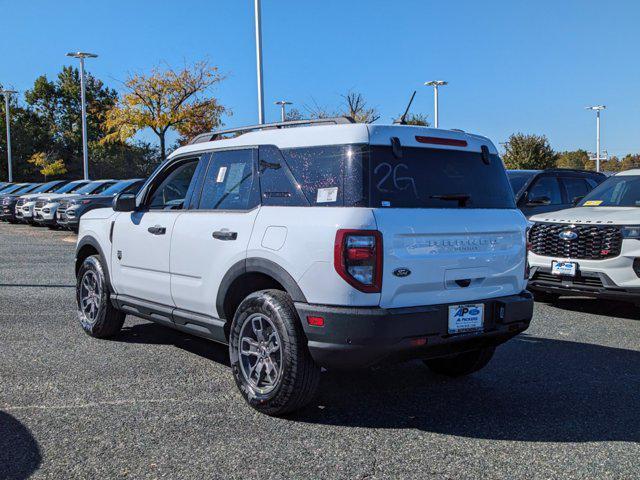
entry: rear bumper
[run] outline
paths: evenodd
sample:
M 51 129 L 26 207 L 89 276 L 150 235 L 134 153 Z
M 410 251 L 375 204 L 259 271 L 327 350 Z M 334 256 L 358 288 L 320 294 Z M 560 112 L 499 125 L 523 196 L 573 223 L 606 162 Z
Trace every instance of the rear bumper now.
M 300 303 L 295 304 L 308 340 L 308 347 L 315 362 L 322 367 L 341 369 L 361 368 L 380 363 L 417 358 L 435 358 L 481 348 L 499 345 L 528 328 L 533 314 L 533 296 L 526 291 L 521 294 L 484 300 L 474 300 L 473 303 L 483 303 L 485 307 L 484 330 L 479 332 L 456 334 L 448 334 L 448 304 L 392 309 L 362 307 L 358 308 L 333 307 Z M 324 327 L 308 326 L 307 316 L 321 316 L 324 320 Z

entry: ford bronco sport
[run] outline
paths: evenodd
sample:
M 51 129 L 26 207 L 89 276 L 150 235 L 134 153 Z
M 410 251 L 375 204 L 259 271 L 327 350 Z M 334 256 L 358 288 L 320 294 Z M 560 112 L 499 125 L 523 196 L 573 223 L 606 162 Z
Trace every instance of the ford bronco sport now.
M 495 146 L 486 138 L 461 132 L 409 126 L 353 124 L 342 118 L 317 122 L 286 122 L 230 131 L 234 138 L 224 138 L 225 131 L 202 135 L 175 151 L 150 177 L 137 194 L 118 194 L 111 209 L 96 209 L 84 215 L 80 222 L 76 258 L 78 316 L 81 326 L 89 335 L 100 338 L 118 334 L 127 313 L 228 345 L 234 378 L 247 403 L 263 413 L 278 415 L 298 409 L 310 401 L 318 384 L 321 368 L 355 368 L 402 359 L 422 359 L 433 372 L 454 376 L 469 374 L 487 365 L 497 346 L 528 328 L 532 315 L 532 297 L 526 290 L 526 220 L 514 203 L 513 194 Z

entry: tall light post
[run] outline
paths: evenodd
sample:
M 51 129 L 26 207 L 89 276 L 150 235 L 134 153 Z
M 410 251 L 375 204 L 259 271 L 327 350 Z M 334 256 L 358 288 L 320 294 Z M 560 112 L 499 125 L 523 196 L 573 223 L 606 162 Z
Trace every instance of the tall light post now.
M 10 99 L 11 95 L 18 92 L 14 90 L 4 90 L 0 90 L 0 94 L 4 95 L 5 105 L 6 125 L 6 129 L 7 141 L 6 139 L 7 147 L 8 176 L 9 183 L 13 182 L 12 165 L 11 141 L 10 126 Z
M 292 102 L 290 102 L 285 100 L 282 100 L 274 102 L 275 105 L 280 105 L 281 109 L 281 120 L 283 123 L 286 119 L 286 105 L 292 105 Z
M 71 52 L 66 54 L 66 56 L 76 58 L 80 60 L 80 70 L 81 92 L 81 108 L 82 112 L 81 116 L 82 124 L 83 158 L 84 177 L 85 181 L 89 179 L 88 168 L 88 150 L 87 137 L 86 114 L 85 72 L 84 65 L 84 60 L 87 58 L 97 58 L 96 54 L 84 52 Z
M 599 172 L 600 170 L 600 114 L 601 110 L 607 109 L 605 105 L 597 105 L 593 106 L 584 107 L 588 110 L 596 111 L 596 171 Z
M 263 80 L 262 55 L 262 44 L 261 21 L 261 0 L 254 0 L 255 24 L 256 48 L 257 76 L 258 98 L 258 110 L 259 124 L 265 124 L 264 113 L 264 103 Z
M 447 81 L 439 80 L 431 81 L 425 83 L 426 86 L 432 86 L 434 89 L 434 128 L 438 128 L 439 124 L 438 107 L 438 87 L 447 85 L 448 83 Z

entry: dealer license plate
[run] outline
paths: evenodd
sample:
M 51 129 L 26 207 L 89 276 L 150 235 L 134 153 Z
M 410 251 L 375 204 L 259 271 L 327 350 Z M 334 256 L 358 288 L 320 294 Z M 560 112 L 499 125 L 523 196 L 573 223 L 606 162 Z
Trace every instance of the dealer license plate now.
M 449 306 L 448 326 L 448 332 L 451 334 L 457 333 L 481 331 L 483 329 L 484 319 L 484 304 L 464 304 L 462 305 L 453 305 Z
M 574 277 L 577 271 L 577 264 L 574 262 L 552 261 L 552 266 L 551 273 L 555 275 L 571 276 Z

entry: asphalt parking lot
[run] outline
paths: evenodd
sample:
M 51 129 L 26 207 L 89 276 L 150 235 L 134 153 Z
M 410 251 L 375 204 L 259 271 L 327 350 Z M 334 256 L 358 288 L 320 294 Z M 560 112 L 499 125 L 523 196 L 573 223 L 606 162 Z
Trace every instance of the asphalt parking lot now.
M 429 478 L 639 478 L 640 470 L 640 307 L 585 299 L 564 299 L 555 306 L 536 304 L 534 323 L 528 332 L 500 348 L 488 368 L 468 378 L 453 380 L 431 374 L 417 362 L 353 373 L 324 372 L 319 396 L 310 408 L 287 418 L 271 418 L 254 412 L 244 404 L 229 372 L 226 348 L 128 316 L 123 333 L 111 341 L 92 340 L 76 325 L 73 270 L 74 236 L 66 232 L 1 223 L 0 228 L 0 478 Z

